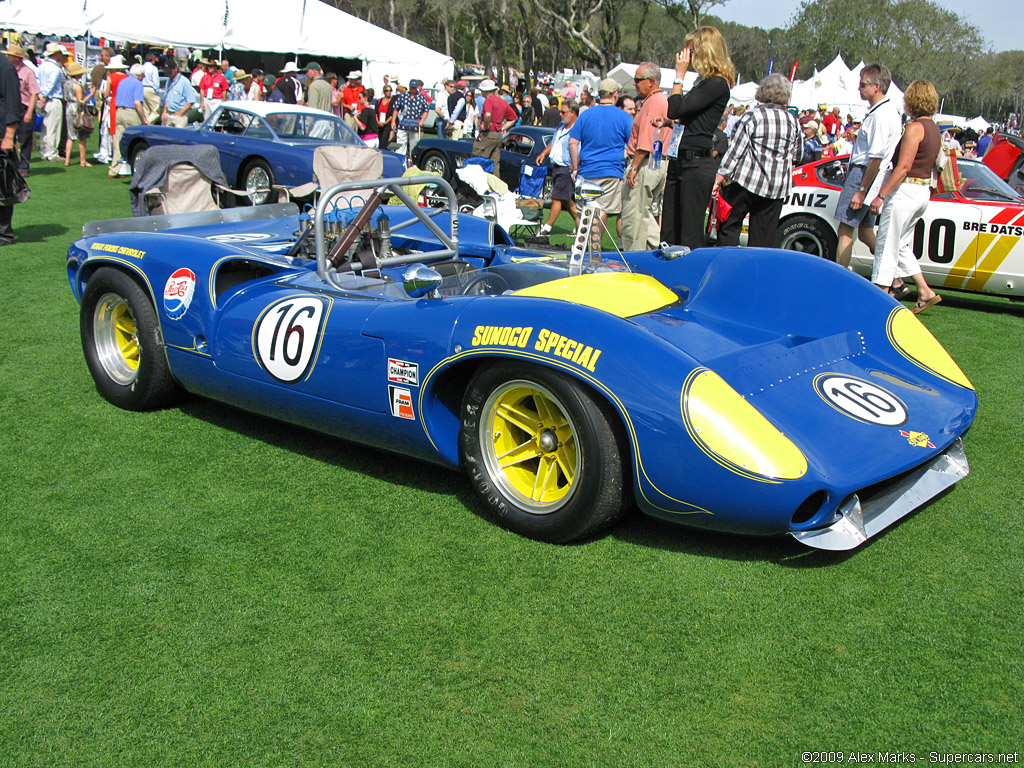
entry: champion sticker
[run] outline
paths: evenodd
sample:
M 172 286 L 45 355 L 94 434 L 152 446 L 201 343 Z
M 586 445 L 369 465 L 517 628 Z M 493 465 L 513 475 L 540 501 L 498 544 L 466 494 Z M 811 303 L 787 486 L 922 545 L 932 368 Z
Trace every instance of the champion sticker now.
M 410 362 L 388 358 L 388 381 L 417 386 L 418 384 L 418 364 Z
M 859 421 L 884 426 L 896 426 L 904 424 L 908 417 L 907 409 L 901 400 L 886 389 L 865 380 L 850 376 L 833 374 L 821 374 L 815 378 L 814 384 L 819 394 L 834 408 Z
M 179 319 L 186 313 L 191 303 L 194 294 L 196 279 L 195 274 L 187 268 L 180 268 L 172 274 L 165 285 L 163 297 L 164 307 L 167 314 L 171 319 Z
M 415 418 L 413 409 L 411 392 L 407 389 L 389 385 L 389 396 L 391 412 L 394 417 L 412 420 Z

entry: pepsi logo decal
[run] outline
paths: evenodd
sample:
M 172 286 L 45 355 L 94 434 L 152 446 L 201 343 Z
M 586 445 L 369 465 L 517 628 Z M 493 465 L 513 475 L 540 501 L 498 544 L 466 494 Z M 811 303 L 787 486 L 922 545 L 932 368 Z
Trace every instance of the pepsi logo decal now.
M 389 386 L 389 397 L 391 412 L 394 417 L 412 420 L 415 418 L 413 409 L 411 393 L 410 390 L 390 385 Z
M 388 360 L 388 381 L 417 386 L 418 384 L 418 364 L 390 358 Z
M 187 268 L 181 268 L 172 273 L 165 286 L 163 296 L 164 308 L 169 318 L 177 320 L 186 313 L 191 303 L 194 294 L 196 279 L 195 274 Z

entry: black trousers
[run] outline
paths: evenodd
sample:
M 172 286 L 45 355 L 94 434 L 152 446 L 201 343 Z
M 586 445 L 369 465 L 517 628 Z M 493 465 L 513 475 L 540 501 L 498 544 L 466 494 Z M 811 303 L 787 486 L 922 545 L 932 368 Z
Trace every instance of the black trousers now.
M 702 247 L 706 242 L 705 219 L 719 163 L 718 158 L 708 157 L 683 161 L 669 158 L 663 204 L 661 240 L 671 245 L 683 245 L 692 248 Z
M 17 159 L 19 172 L 24 176 L 28 175 L 30 168 L 30 161 L 32 153 L 34 120 L 26 123 L 22 119 L 17 126 L 15 138 L 15 154 L 19 155 Z
M 747 246 L 773 248 L 777 247 L 777 230 L 784 199 L 766 198 L 755 194 L 735 182 L 725 186 L 720 192 L 724 200 L 732 206 L 728 219 L 720 225 L 717 244 L 723 246 L 738 245 L 744 219 L 749 212 L 750 218 L 747 242 Z

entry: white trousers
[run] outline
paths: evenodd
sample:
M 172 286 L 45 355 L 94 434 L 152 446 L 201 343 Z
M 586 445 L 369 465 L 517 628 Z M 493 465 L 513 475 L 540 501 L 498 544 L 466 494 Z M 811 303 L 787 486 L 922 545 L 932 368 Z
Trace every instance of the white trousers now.
M 46 102 L 42 136 L 40 147 L 40 154 L 43 160 L 52 160 L 61 157 L 58 145 L 60 137 L 64 110 L 64 101 L 57 99 L 51 99 Z
M 921 270 L 912 248 L 914 228 L 917 222 L 924 214 L 930 198 L 930 187 L 904 182 L 885 201 L 880 220 L 871 282 L 888 288 L 896 277 L 904 278 L 919 274 Z

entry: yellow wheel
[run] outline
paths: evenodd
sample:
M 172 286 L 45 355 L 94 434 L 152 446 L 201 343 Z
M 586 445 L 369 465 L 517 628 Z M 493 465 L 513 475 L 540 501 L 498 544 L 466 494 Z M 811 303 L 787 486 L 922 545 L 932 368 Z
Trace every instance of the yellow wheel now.
M 99 392 L 107 400 L 128 410 L 142 410 L 159 407 L 168 403 L 178 391 L 171 376 L 155 309 L 151 300 L 140 284 L 125 272 L 111 267 L 99 269 L 90 277 L 83 293 L 80 314 L 81 337 L 86 360 Z
M 463 400 L 460 445 L 463 463 L 485 505 L 503 526 L 530 537 L 559 544 L 588 537 L 620 515 L 624 505 L 623 470 L 619 422 L 608 404 L 570 376 L 538 366 L 498 362 L 480 368 L 470 382 Z
M 544 514 L 557 510 L 571 497 L 579 470 L 580 459 L 575 426 L 559 401 L 549 390 L 539 384 L 522 380 L 513 380 L 494 390 L 484 405 L 479 437 L 489 472 L 505 492 L 518 500 L 522 507 L 536 514 Z

